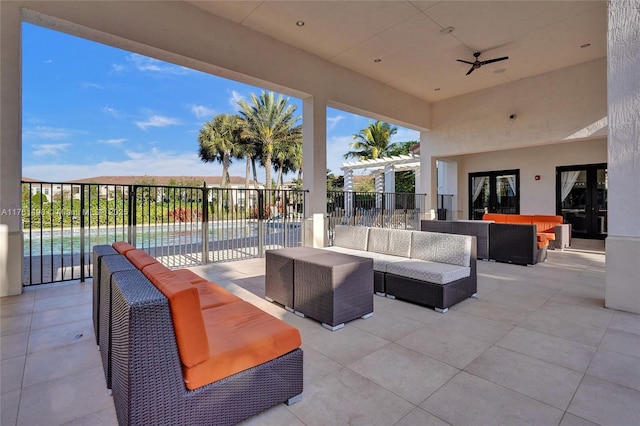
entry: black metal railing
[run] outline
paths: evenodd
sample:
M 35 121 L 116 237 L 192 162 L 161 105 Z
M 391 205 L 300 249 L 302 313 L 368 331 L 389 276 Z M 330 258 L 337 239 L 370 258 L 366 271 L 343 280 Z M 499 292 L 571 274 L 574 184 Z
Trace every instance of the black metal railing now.
M 22 182 L 24 249 L 23 286 L 71 280 L 83 280 L 91 275 L 91 252 L 94 245 L 122 240 L 146 251 L 170 267 L 186 266 L 263 256 L 265 249 L 303 245 L 304 192 L 293 190 L 233 189 L 147 185 L 118 185 L 106 184 Z
M 328 225 L 330 232 L 337 224 L 381 227 L 403 229 L 420 229 L 420 220 L 425 211 L 426 201 L 426 194 L 374 192 L 328 191 L 327 202 Z

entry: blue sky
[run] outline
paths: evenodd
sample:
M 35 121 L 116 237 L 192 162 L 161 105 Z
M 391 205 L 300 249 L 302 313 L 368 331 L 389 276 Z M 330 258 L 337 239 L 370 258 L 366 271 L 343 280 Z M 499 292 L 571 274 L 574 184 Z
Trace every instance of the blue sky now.
M 63 181 L 105 175 L 173 175 L 188 176 L 205 175 L 220 176 L 222 167 L 217 163 L 204 164 L 198 157 L 198 133 L 204 122 L 221 113 L 238 113 L 238 99 L 248 99 L 251 93 L 259 94 L 263 89 L 229 80 L 25 23 L 23 32 L 23 176 L 48 181 Z M 340 167 L 354 134 L 374 120 L 335 109 L 327 109 L 327 164 L 334 174 L 341 174 Z M 393 141 L 419 140 L 419 132 L 400 127 Z M 231 166 L 230 175 L 245 176 L 244 161 L 237 161 Z M 302 101 L 289 96 L 290 103 L 296 105 L 298 114 L 302 115 Z M 264 182 L 264 169 L 259 169 L 257 179 Z

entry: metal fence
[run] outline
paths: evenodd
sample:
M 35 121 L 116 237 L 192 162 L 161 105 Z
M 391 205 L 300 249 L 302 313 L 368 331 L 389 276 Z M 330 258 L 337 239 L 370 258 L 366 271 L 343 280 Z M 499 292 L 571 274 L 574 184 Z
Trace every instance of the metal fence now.
M 403 229 L 420 229 L 420 220 L 425 212 L 426 200 L 426 194 L 373 192 L 355 192 L 329 191 L 327 199 L 327 209 L 330 235 L 336 224 L 344 225 L 367 226 Z
M 265 249 L 303 245 L 304 191 L 289 190 L 233 189 L 147 185 L 131 185 L 22 182 L 24 249 L 23 286 L 71 280 L 83 280 L 91 275 L 91 252 L 94 245 L 125 241 L 147 252 L 169 267 L 189 266 L 262 256 Z

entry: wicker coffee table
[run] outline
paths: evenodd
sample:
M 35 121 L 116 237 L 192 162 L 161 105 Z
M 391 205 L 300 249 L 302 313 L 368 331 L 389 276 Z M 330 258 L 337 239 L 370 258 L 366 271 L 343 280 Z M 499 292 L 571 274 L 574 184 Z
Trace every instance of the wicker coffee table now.
M 321 249 L 306 247 L 294 247 L 271 250 L 266 251 L 265 294 L 265 298 L 271 302 L 276 302 L 284 306 L 287 311 L 294 312 L 294 259 L 326 253 Z
M 369 318 L 373 313 L 373 259 L 320 250 L 313 255 L 294 258 L 294 304 L 296 313 L 320 321 L 325 328 L 335 331 L 343 327 L 345 322 L 358 318 Z

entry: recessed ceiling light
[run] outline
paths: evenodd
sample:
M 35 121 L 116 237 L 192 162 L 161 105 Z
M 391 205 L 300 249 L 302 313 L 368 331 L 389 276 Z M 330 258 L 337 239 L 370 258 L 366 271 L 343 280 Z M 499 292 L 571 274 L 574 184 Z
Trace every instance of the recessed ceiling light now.
M 579 47 L 582 48 L 586 48 L 592 45 L 590 43 L 586 43 L 584 44 L 583 44 Z
M 382 61 L 380 58 L 377 58 L 373 60 L 375 61 L 373 62 L 378 63 Z
M 503 73 L 507 70 L 505 68 L 501 68 L 496 70 L 495 69 L 494 73 L 499 74 Z
M 298 20 L 296 23 L 297 26 L 301 27 L 305 25 L 305 22 L 301 20 Z
M 450 27 L 445 27 L 440 30 L 439 33 L 444 35 L 452 33 L 455 29 L 454 27 L 448 26 Z

